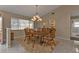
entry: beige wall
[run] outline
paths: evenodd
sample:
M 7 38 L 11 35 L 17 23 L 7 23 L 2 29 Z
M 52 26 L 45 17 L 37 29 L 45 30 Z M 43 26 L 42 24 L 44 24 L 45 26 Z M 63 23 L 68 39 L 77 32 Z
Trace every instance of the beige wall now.
M 62 6 L 60 7 L 55 10 L 56 22 L 56 36 L 59 38 L 65 39 L 69 39 L 70 37 L 70 16 L 74 14 L 75 13 L 79 13 L 79 6 Z
M 0 12 L 0 13 L 2 17 L 2 28 L 3 40 L 2 41 L 5 41 L 6 37 L 6 28 L 10 28 L 10 15 L 5 13 L 1 11 Z M 4 42 L 2 42 L 2 43 L 3 43 Z
M 50 13 L 47 14 L 42 17 L 42 21 L 41 22 L 37 22 L 37 27 L 40 27 L 38 28 L 43 27 L 43 23 L 45 23 L 45 27 L 49 28 L 51 25 L 52 24 L 54 24 L 54 28 L 55 26 L 55 15 L 50 12 Z

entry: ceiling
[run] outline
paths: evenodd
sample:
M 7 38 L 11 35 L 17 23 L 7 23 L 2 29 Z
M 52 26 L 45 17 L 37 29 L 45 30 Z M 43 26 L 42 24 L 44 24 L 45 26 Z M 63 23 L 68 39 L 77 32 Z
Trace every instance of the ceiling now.
M 6 11 L 9 12 L 18 14 L 27 16 L 31 16 L 35 15 L 36 9 L 35 5 L 0 5 L 0 10 Z M 54 10 L 60 6 L 58 5 L 39 5 L 38 8 L 38 12 L 40 16 L 42 16 L 48 13 L 53 11 Z

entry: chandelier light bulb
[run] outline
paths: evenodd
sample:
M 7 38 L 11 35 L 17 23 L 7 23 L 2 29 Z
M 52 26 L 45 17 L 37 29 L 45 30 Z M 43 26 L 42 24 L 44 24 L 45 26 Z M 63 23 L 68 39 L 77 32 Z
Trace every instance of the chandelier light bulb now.
M 36 20 L 36 17 L 34 15 L 33 18 L 34 19 Z
M 30 20 L 35 21 L 36 21 L 36 18 L 33 18 Z
M 42 21 L 41 17 L 39 20 Z

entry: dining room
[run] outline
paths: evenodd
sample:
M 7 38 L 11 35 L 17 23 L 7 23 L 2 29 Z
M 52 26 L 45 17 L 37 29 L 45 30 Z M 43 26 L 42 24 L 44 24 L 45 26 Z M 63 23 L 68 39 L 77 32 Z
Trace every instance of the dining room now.
M 4 5 L 5 6 L 0 6 L 0 13 L 2 17 L 3 29 L 2 27 L 3 34 L 2 45 L 1 43 L 0 50 L 1 48 L 0 52 L 8 52 L 6 53 L 13 52 L 18 53 L 20 52 L 25 53 L 29 52 L 27 53 L 66 53 L 64 52 L 68 53 L 71 52 L 69 53 L 79 52 L 79 48 L 77 47 L 79 47 L 75 42 L 74 40 L 70 40 L 70 17 L 72 13 L 73 12 L 78 11 L 78 6 L 68 6 L 52 5 L 14 5 L 16 6 L 12 5 L 8 6 Z

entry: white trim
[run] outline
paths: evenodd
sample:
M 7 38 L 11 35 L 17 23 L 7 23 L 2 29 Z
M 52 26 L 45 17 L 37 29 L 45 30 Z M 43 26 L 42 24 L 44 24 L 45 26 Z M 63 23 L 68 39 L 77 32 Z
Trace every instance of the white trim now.
M 6 46 L 7 48 L 11 47 L 11 35 L 10 32 L 11 34 L 11 29 L 10 28 L 6 28 Z

